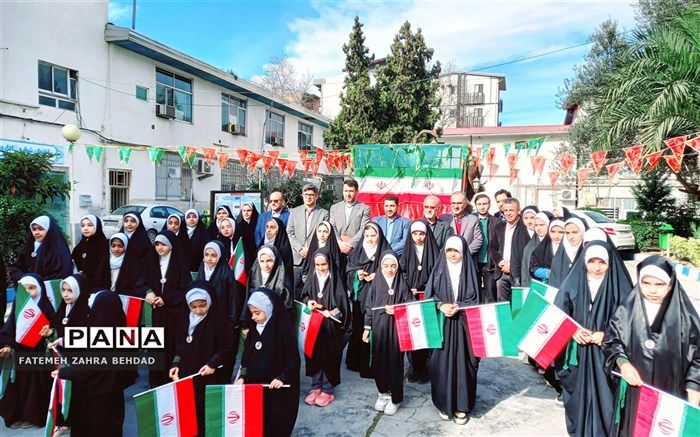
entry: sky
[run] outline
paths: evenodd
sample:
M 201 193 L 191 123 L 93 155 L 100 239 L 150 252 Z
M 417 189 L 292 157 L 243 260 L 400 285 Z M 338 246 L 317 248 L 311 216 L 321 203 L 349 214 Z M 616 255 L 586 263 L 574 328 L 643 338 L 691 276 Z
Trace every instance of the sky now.
M 250 80 L 262 73 L 264 65 L 274 56 L 285 56 L 293 62 L 298 71 L 322 78 L 339 74 L 344 66 L 342 44 L 347 42 L 355 14 L 361 18 L 368 48 L 378 58 L 386 56 L 394 36 L 404 21 L 408 20 L 414 29 L 421 28 L 428 46 L 435 50 L 433 61 L 454 65 L 457 71 L 481 70 L 506 75 L 506 91 L 501 94 L 505 106 L 501 118 L 503 125 L 562 124 L 566 113 L 560 107 L 558 94 L 566 78 L 573 77 L 573 66 L 583 63 L 590 44 L 507 65 L 497 65 L 585 43 L 600 23 L 609 18 L 617 20 L 623 31 L 634 26 L 634 8 L 631 1 L 399 1 L 187 1 L 137 0 L 136 31 L 222 69 L 233 70 L 239 77 Z M 130 1 L 109 1 L 109 20 L 117 25 L 131 27 L 132 5 Z

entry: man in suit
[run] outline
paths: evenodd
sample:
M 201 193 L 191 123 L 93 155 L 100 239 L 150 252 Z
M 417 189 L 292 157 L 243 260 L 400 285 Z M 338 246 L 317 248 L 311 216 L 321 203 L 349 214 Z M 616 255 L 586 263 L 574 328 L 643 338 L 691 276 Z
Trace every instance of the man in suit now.
M 438 220 L 438 216 L 441 206 L 440 199 L 434 195 L 427 195 L 423 203 L 424 215 L 421 219 L 433 233 L 433 234 L 440 249 L 442 249 L 448 237 L 454 235 L 454 232 L 448 223 Z
M 286 226 L 289 218 L 289 212 L 286 206 L 285 200 L 282 193 L 278 191 L 270 193 L 269 200 L 269 210 L 261 214 L 257 222 L 255 233 L 255 238 L 256 246 L 260 246 L 264 240 L 265 232 L 265 225 L 270 218 L 279 218 Z
M 484 297 L 487 302 L 497 302 L 496 287 L 496 283 L 494 279 L 494 272 L 495 266 L 489 262 L 489 252 L 490 234 L 501 220 L 489 213 L 490 207 L 490 199 L 488 195 L 484 193 L 479 193 L 474 198 L 474 203 L 476 208 L 475 217 L 478 219 L 483 238 L 482 245 L 477 254 L 477 276 L 479 284 L 482 284 Z
M 390 244 L 392 249 L 400 257 L 403 251 L 404 245 L 409 234 L 410 221 L 404 217 L 397 215 L 399 202 L 398 197 L 393 194 L 388 194 L 384 200 L 384 209 L 385 215 L 377 217 L 373 220 L 382 230 L 387 240 Z
M 328 211 L 318 206 L 317 203 L 319 191 L 315 185 L 311 184 L 306 184 L 302 189 L 302 195 L 304 204 L 294 208 L 290 211 L 287 227 L 287 231 L 293 254 L 294 266 L 295 288 L 294 293 L 295 299 L 299 300 L 303 285 L 301 279 L 301 266 L 305 258 L 314 254 L 308 254 L 308 248 L 315 229 L 321 221 L 328 220 L 329 216 Z
M 369 207 L 362 203 L 357 202 L 356 198 L 359 188 L 357 181 L 353 179 L 345 179 L 343 183 L 343 200 L 331 206 L 329 220 L 336 233 L 340 250 L 345 255 L 349 254 L 353 247 L 356 247 L 361 239 L 364 227 L 369 223 L 371 215 Z
M 502 211 L 506 221 L 499 223 L 494 227 L 489 244 L 489 257 L 495 268 L 494 280 L 496 278 L 497 296 L 497 301 L 511 301 L 512 287 L 520 285 L 520 273 L 523 251 L 530 238 L 525 225 L 521 219 L 519 201 L 513 197 L 503 200 Z
M 439 217 L 440 220 L 449 224 L 455 234 L 464 237 L 468 245 L 470 252 L 476 261 L 475 253 L 477 254 L 482 245 L 483 239 L 478 219 L 469 213 L 471 208 L 464 192 L 459 191 L 452 194 L 451 199 L 451 208 L 452 214 L 444 214 Z

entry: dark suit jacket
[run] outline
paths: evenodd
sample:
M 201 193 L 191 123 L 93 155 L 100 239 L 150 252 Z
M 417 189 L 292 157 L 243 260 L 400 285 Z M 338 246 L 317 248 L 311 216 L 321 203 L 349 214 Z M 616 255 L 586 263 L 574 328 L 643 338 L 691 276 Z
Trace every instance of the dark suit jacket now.
M 514 281 L 514 285 L 520 285 L 520 279 L 523 250 L 531 238 L 521 217 L 516 224 L 511 243 L 510 264 L 511 271 L 510 275 Z M 500 222 L 490 231 L 489 253 L 489 257 L 495 268 L 494 280 L 500 278 L 503 273 L 498 265 L 503 259 L 503 255 L 505 240 L 505 233 L 507 222 Z
M 470 253 L 473 255 L 479 252 L 483 241 L 479 220 L 478 218 L 470 214 L 465 214 L 461 219 L 461 236 L 464 237 L 469 247 Z M 455 222 L 453 214 L 443 214 L 438 219 L 447 223 L 448 223 L 453 230 L 455 235 L 457 234 L 456 229 Z
M 453 230 L 448 223 L 438 219 L 433 228 L 425 218 L 419 219 L 424 222 L 428 228 L 432 230 L 437 243 L 440 249 L 442 250 L 446 241 L 449 236 L 455 235 Z
M 267 222 L 272 216 L 272 211 L 266 211 L 261 214 L 257 222 L 255 233 L 255 241 L 257 248 L 261 245 L 264 240 L 265 236 L 265 226 Z M 289 211 L 286 206 L 281 210 L 279 217 L 286 226 L 288 223 L 289 215 Z

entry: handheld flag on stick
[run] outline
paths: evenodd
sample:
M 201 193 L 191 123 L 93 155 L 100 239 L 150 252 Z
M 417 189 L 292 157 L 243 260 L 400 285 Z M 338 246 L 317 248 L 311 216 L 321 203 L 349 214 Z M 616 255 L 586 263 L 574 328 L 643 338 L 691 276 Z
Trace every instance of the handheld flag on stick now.
M 263 385 L 257 384 L 245 384 L 243 385 L 210 385 L 206 387 L 205 398 L 205 428 L 207 437 L 241 436 L 250 437 L 263 436 Z
M 491 357 L 518 356 L 518 350 L 512 338 L 512 319 L 510 303 L 498 303 L 468 307 L 464 309 L 465 321 L 473 352 L 476 357 Z
M 195 403 L 194 388 L 192 378 L 200 374 L 195 374 L 141 393 L 134 396 L 137 419 L 138 432 L 140 436 L 163 436 L 192 437 L 198 434 Z
M 443 341 L 443 337 L 434 300 L 430 300 L 420 301 L 402 305 L 396 305 L 394 308 L 394 316 L 397 332 L 399 339 L 399 344 L 401 352 L 423 349 L 441 348 Z

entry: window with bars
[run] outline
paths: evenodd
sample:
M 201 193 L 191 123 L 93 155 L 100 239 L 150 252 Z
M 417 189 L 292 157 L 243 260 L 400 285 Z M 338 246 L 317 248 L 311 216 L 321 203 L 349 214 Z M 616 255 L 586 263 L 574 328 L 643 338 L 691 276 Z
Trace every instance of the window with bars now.
M 129 203 L 129 195 L 131 176 L 131 170 L 109 170 L 110 203 L 110 211 L 113 211 L 120 207 Z
M 72 70 L 45 62 L 39 60 L 38 65 L 38 99 L 40 105 L 50 106 L 74 111 L 77 101 L 77 87 L 78 73 L 76 70 Z
M 246 101 L 227 94 L 222 94 L 222 110 L 221 115 L 222 131 L 229 132 L 235 134 L 242 135 L 246 135 L 246 119 L 247 103 Z
M 178 153 L 166 152 L 160 165 L 155 167 L 155 200 L 188 200 L 190 196 L 190 192 L 192 181 L 192 172 L 188 164 L 182 162 Z
M 266 111 L 265 140 L 267 144 L 282 146 L 284 145 L 284 116 L 270 111 Z
M 299 150 L 313 150 L 313 126 L 299 122 L 298 127 L 298 146 Z
M 175 107 L 175 119 L 188 122 L 192 122 L 192 81 L 186 78 L 170 72 L 156 68 L 156 103 Z

